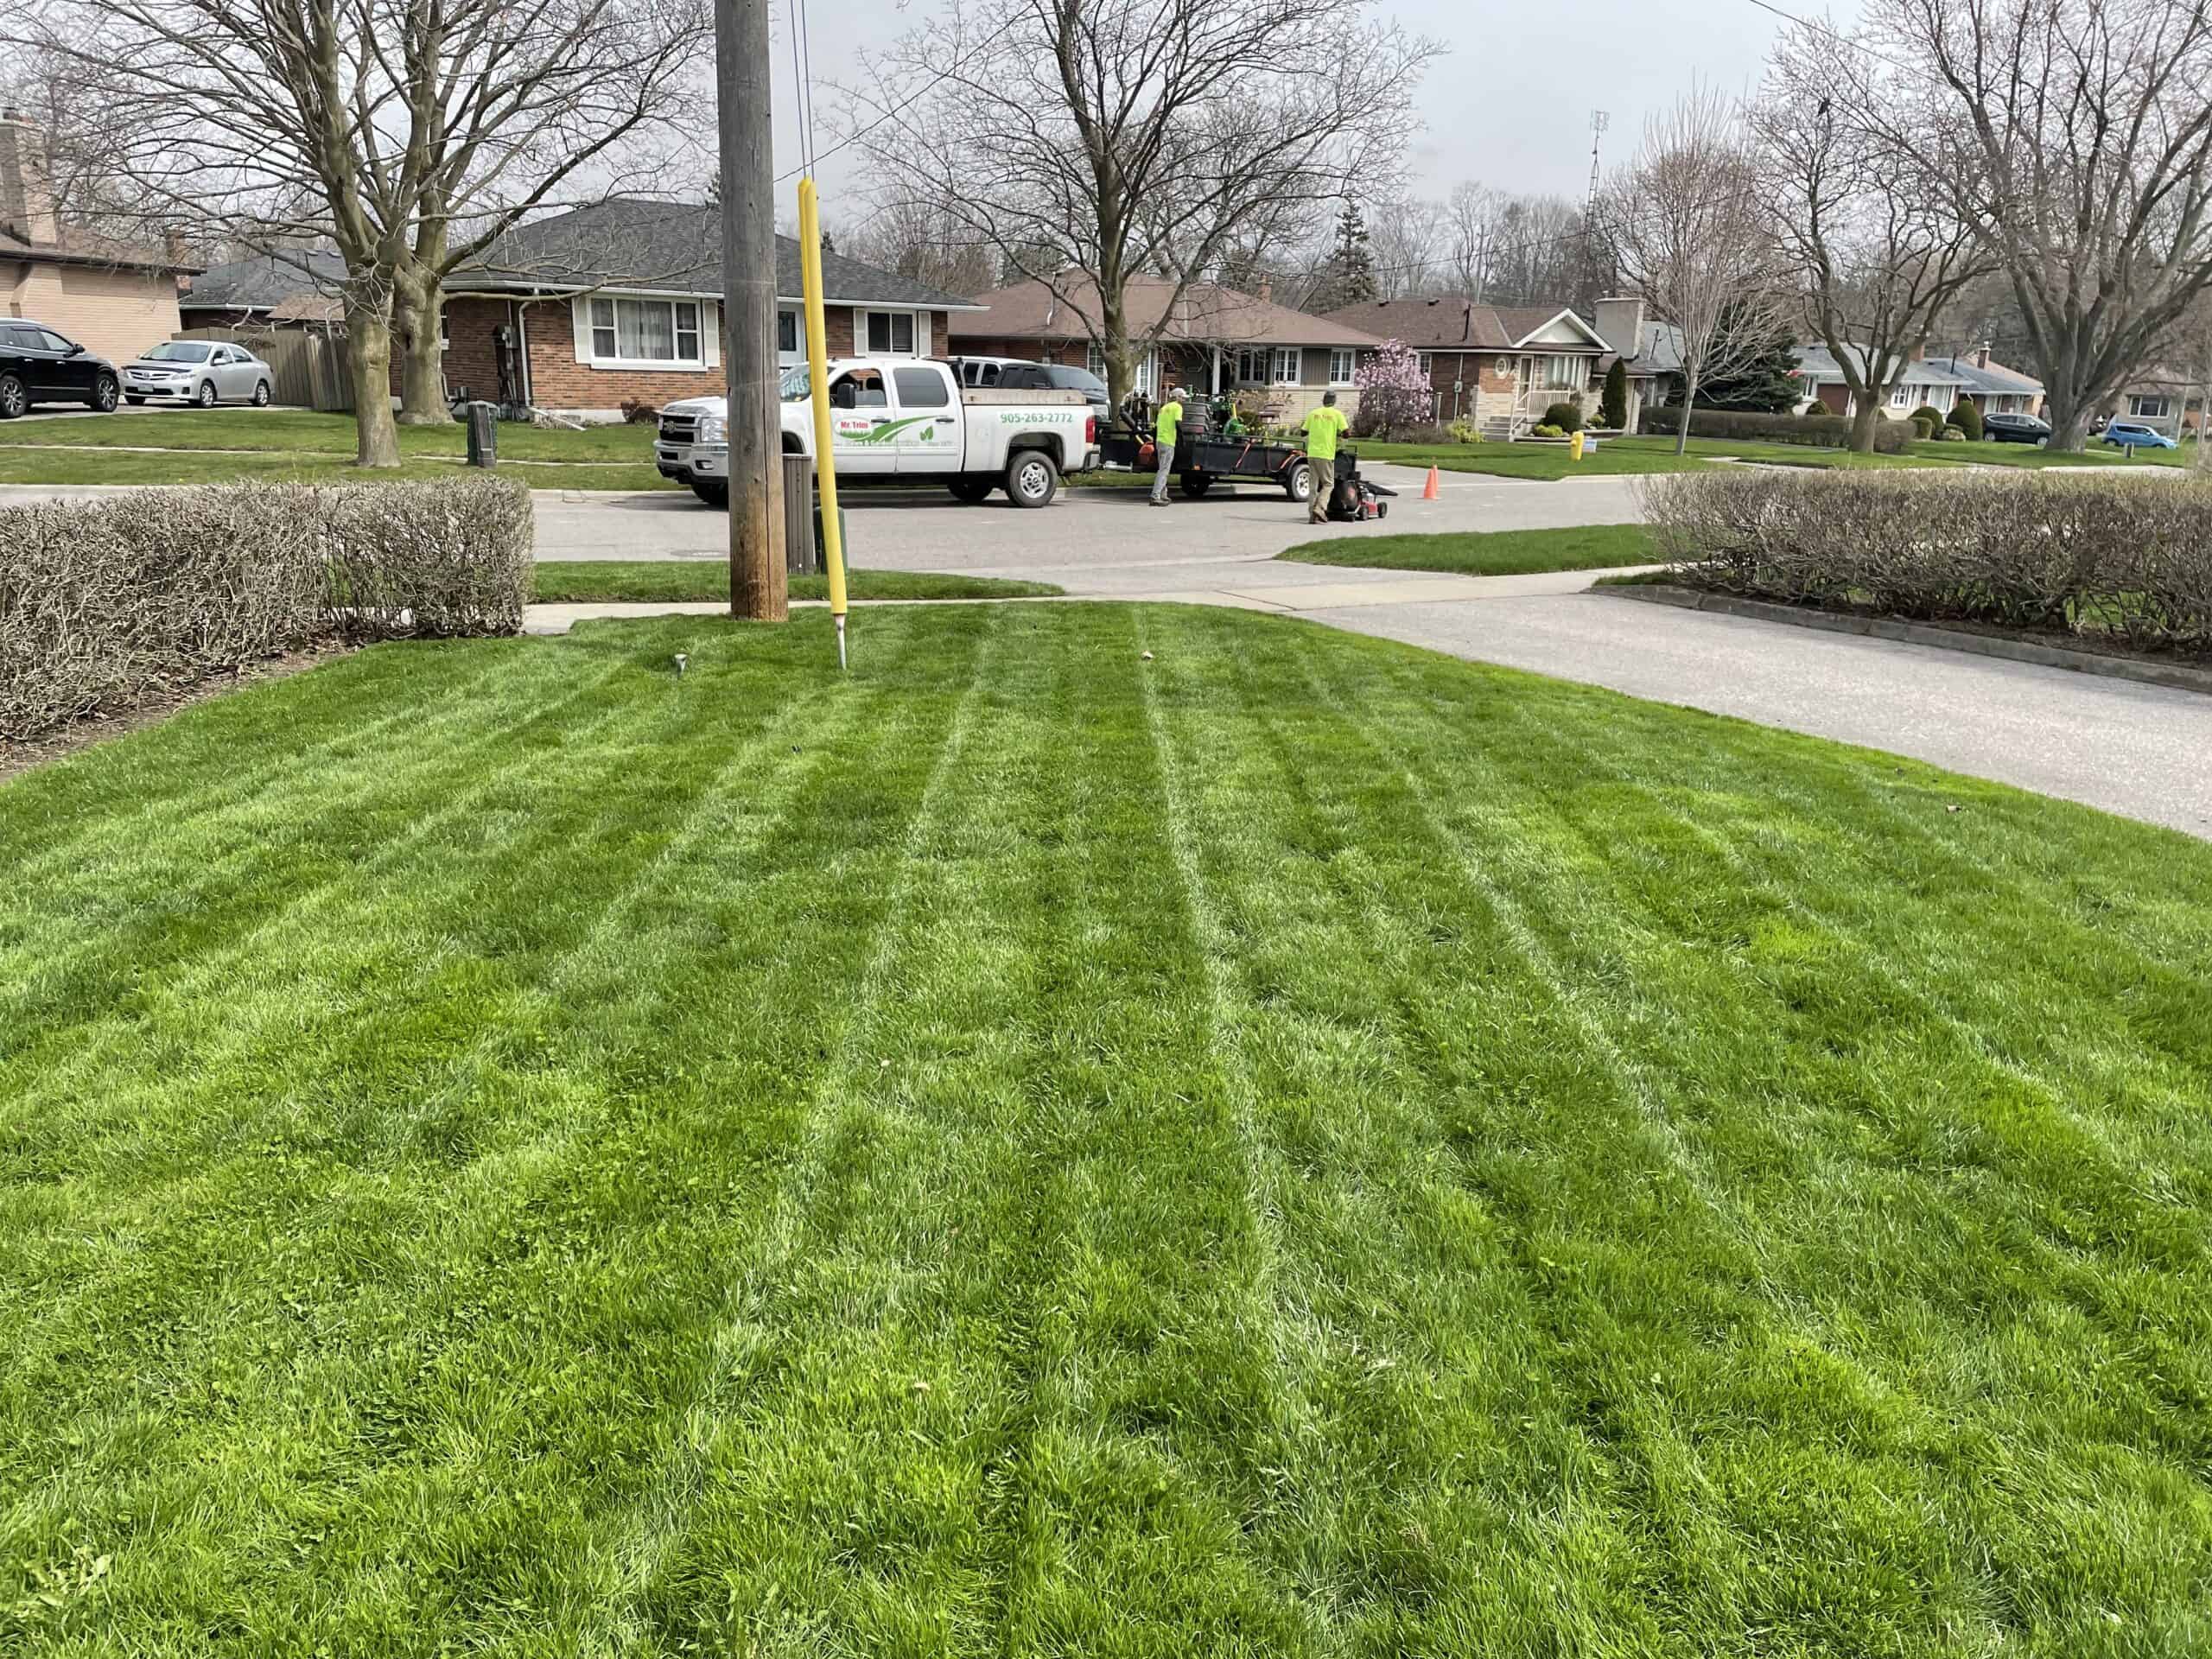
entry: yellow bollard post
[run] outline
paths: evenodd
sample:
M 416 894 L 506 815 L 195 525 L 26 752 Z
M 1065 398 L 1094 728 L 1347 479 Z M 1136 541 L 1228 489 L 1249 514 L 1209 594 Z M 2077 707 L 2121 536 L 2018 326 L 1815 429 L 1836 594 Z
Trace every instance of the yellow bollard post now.
M 799 204 L 803 284 L 817 469 L 830 600 L 836 630 L 840 670 L 847 667 L 847 590 L 833 450 L 834 431 L 829 401 L 818 200 L 814 180 L 810 175 L 799 181 Z

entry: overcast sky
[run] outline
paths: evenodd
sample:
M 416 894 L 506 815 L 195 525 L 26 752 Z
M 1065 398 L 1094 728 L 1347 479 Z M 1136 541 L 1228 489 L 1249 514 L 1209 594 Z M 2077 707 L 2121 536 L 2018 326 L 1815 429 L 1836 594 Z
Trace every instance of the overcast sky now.
M 1429 67 L 1421 98 L 1428 128 L 1410 157 L 1419 192 L 1440 196 L 1463 178 L 1523 193 L 1548 192 L 1580 199 L 1589 178 L 1592 110 L 1610 111 L 1604 155 L 1608 168 L 1633 152 L 1644 120 L 1700 77 L 1732 92 L 1755 86 L 1765 53 L 1783 23 L 1748 0 L 1382 0 L 1382 14 L 1444 42 L 1449 52 Z M 816 79 L 851 76 L 855 48 L 887 43 L 931 11 L 938 0 L 842 0 L 833 8 L 810 10 Z M 792 73 L 780 15 L 777 31 L 778 162 L 779 172 L 795 162 Z M 838 205 L 866 162 L 849 150 L 820 168 L 826 219 L 833 225 L 854 216 Z M 1776 0 L 1783 10 L 1846 22 L 1856 16 L 1859 0 Z

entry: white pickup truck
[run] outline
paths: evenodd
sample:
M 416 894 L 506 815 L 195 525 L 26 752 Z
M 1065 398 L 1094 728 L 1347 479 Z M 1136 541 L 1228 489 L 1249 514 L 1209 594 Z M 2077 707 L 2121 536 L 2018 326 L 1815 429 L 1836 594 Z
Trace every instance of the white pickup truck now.
M 973 505 L 1001 487 L 1018 507 L 1042 507 L 1053 500 L 1062 474 L 1092 469 L 1099 464 L 1099 435 L 1093 408 L 1080 391 L 963 389 L 953 367 L 940 359 L 846 358 L 828 364 L 835 464 L 839 477 L 941 480 L 958 499 Z M 655 448 L 656 466 L 663 475 L 683 482 L 710 505 L 728 505 L 727 400 L 707 396 L 671 403 L 663 409 Z M 780 383 L 783 453 L 814 454 L 815 439 L 809 372 L 802 365 L 786 372 Z

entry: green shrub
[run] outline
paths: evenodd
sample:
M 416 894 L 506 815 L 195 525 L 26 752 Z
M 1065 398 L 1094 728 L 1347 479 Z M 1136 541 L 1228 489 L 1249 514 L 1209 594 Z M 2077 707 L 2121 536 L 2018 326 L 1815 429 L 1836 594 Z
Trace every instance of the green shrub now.
M 2212 654 L 2212 495 L 2188 479 L 1948 472 L 1817 472 L 1737 469 L 1655 477 L 1646 487 L 1645 511 L 1661 556 L 1674 563 L 1675 577 L 1700 587 L 1786 601 L 2020 628 L 2094 633 L 2135 646 Z
M 1531 435 L 1540 438 L 1558 439 L 1567 435 L 1564 430 L 1557 425 L 1546 422 L 1533 427 Z
M 157 511 L 143 497 L 0 506 L 0 737 L 21 738 L 87 713 L 124 708 L 168 689 L 332 636 L 357 639 L 515 633 L 531 588 L 533 525 L 528 490 L 507 480 L 480 473 L 448 480 L 340 487 L 254 483 L 163 492 Z
M 1964 442 L 1967 441 L 1966 433 L 1955 425 L 1947 425 L 1940 434 L 1939 441 L 1948 442 Z
M 1948 424 L 1960 432 L 1967 441 L 1980 442 L 1983 435 L 1983 424 L 1980 410 L 1973 402 L 1962 399 L 1952 411 Z
M 1452 422 L 1448 429 L 1450 438 L 1453 442 L 1460 444 L 1474 444 L 1481 442 L 1480 430 L 1471 423 L 1461 417 Z
M 1912 411 L 1910 418 L 1916 422 L 1926 422 L 1933 431 L 1940 431 L 1946 423 L 1946 416 L 1931 404 L 1924 404 Z
M 1628 405 L 1628 378 L 1624 359 L 1617 356 L 1605 376 L 1601 396 L 1599 424 L 1609 429 L 1620 429 L 1626 426 Z
M 1846 417 L 1826 413 L 1812 416 L 1696 410 L 1691 415 L 1691 435 L 1695 437 L 1745 440 L 1834 448 L 1848 448 L 1852 423 Z M 1679 432 L 1682 410 L 1676 405 L 1645 409 L 1638 429 L 1645 435 L 1673 436 Z M 1873 432 L 1876 453 L 1903 453 L 1910 440 L 1910 433 L 1904 423 L 1878 421 Z
M 1556 402 L 1547 408 L 1541 423 L 1557 428 L 1562 432 L 1571 432 L 1581 429 L 1584 424 L 1584 418 L 1579 397 Z

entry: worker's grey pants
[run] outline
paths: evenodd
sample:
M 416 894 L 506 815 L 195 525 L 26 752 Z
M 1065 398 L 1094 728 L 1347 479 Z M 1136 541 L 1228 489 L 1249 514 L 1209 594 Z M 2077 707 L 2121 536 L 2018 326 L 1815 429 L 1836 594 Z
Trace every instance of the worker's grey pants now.
M 1173 444 L 1158 444 L 1158 460 L 1156 477 L 1151 497 L 1154 501 L 1165 503 L 1167 499 L 1169 484 L 1174 466 L 1176 446 Z

